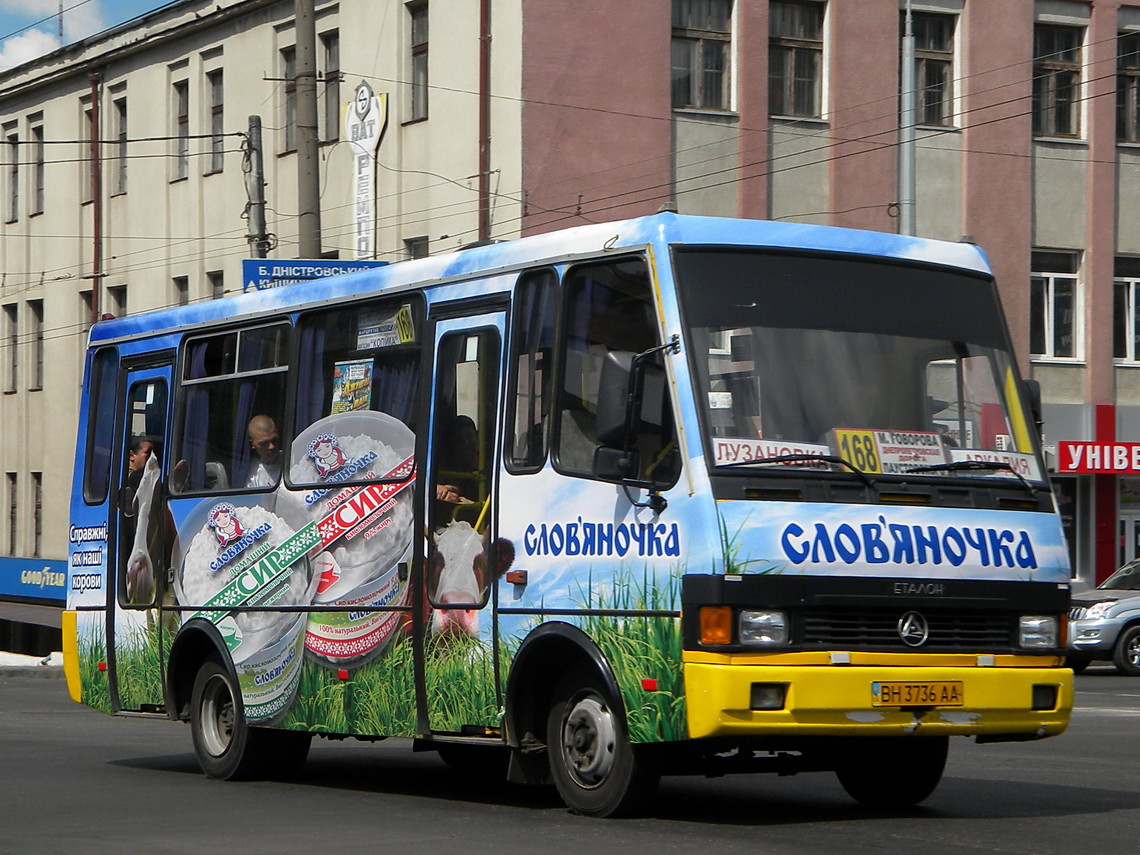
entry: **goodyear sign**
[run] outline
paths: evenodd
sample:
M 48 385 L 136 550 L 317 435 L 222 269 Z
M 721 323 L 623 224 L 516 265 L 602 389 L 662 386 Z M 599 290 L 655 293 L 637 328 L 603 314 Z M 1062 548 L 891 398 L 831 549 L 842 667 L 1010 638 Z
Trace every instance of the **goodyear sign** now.
M 32 558 L 0 558 L 0 598 L 13 598 L 50 601 L 62 604 L 66 597 L 66 562 L 61 560 L 48 560 Z

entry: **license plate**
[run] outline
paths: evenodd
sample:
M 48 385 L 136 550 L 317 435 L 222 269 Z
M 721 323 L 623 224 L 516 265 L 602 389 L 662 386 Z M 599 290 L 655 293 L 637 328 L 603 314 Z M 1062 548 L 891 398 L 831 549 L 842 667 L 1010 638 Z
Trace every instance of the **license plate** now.
M 872 706 L 962 706 L 964 702 L 963 683 L 958 681 L 906 682 L 898 681 L 884 681 L 871 683 Z

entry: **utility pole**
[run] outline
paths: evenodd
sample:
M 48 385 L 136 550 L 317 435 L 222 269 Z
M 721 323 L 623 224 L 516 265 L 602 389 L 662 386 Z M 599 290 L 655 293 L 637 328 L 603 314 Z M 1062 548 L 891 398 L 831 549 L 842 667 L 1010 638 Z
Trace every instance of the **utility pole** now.
M 479 203 L 478 226 L 478 240 L 485 241 L 490 239 L 491 233 L 490 172 L 490 157 L 491 141 L 490 137 L 491 63 L 491 0 L 480 0 L 479 33 L 479 78 L 478 123 L 479 144 L 478 157 L 478 189 Z
M 295 47 L 296 69 L 295 87 L 297 102 L 296 118 L 297 126 L 298 235 L 299 241 L 298 252 L 300 258 L 318 259 L 322 256 L 319 187 L 319 158 L 318 121 L 315 61 L 316 39 L 313 0 L 295 0 Z
M 248 119 L 248 159 L 245 179 L 248 199 L 248 214 L 249 232 L 247 236 L 252 256 L 258 258 L 266 258 L 269 246 L 265 215 L 265 186 L 263 156 L 261 117 L 256 115 L 250 115 Z
M 915 144 L 916 106 L 915 43 L 912 24 L 911 1 L 906 0 L 904 32 L 902 41 L 901 98 L 901 109 L 899 135 L 899 234 L 912 235 L 916 234 L 915 209 L 916 201 Z

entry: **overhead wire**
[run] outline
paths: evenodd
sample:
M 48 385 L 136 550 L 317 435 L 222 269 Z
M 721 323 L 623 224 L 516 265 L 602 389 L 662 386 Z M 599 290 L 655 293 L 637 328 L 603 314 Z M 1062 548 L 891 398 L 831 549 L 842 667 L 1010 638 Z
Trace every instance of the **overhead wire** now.
M 825 151 L 841 146 L 857 143 L 867 143 L 869 147 L 827 158 L 821 161 L 799 162 L 782 167 L 771 167 L 765 171 L 746 176 L 749 179 L 761 178 L 843 157 L 852 157 L 897 145 L 896 141 L 886 142 L 875 142 L 875 138 L 880 138 L 890 130 L 872 132 L 861 137 L 836 138 L 834 132 L 895 116 L 894 110 L 876 117 L 863 117 L 845 126 L 832 124 L 829 129 L 831 138 L 824 144 L 812 149 L 798 149 L 795 153 L 798 158 L 820 151 Z M 666 184 L 661 183 L 638 187 L 619 193 L 587 200 L 580 197 L 582 201 L 594 206 L 597 214 L 615 206 L 601 206 L 601 203 L 635 195 L 643 196 L 666 187 L 674 187 L 677 183 L 705 182 L 701 187 L 715 187 L 736 181 L 735 175 L 728 181 L 707 184 L 707 180 L 726 173 L 734 174 L 764 163 L 768 163 L 779 158 L 763 158 L 758 160 L 741 162 L 737 159 L 731 167 L 694 174 Z M 495 193 L 497 197 L 525 207 L 537 208 L 546 213 L 561 215 L 564 220 L 582 216 L 589 217 L 579 204 L 574 212 L 563 208 L 552 208 L 541 206 L 528 197 L 533 190 L 588 178 L 592 176 L 600 176 L 642 162 L 650 162 L 657 158 L 647 158 L 640 161 L 612 166 L 595 172 L 561 179 L 531 188 L 521 188 L 513 193 Z M 399 167 L 394 167 L 384 163 L 377 158 L 376 162 L 380 168 L 397 173 L 413 173 L 427 175 L 437 178 L 440 183 L 449 183 L 465 189 L 472 189 L 463 183 L 463 179 L 453 179 L 435 172 Z M 492 96 L 536 104 L 572 109 L 579 109 L 628 115 L 624 112 L 608 110 L 598 107 L 523 99 L 512 96 Z M 954 133 L 998 121 L 1004 121 L 1026 115 L 1026 112 L 999 117 L 991 121 L 960 125 L 954 128 L 932 131 L 933 134 Z M 1023 102 L 1028 96 L 1022 94 L 1006 101 L 987 103 L 964 111 L 959 115 L 966 115 L 1003 106 L 1010 103 Z M 985 69 L 957 78 L 959 82 L 972 78 L 979 77 L 1028 63 L 1029 58 L 1001 67 Z M 197 134 L 190 137 L 182 136 L 137 138 L 128 142 L 167 141 L 190 138 L 197 139 L 215 139 L 218 134 Z M 407 214 L 438 212 L 439 206 L 435 205 L 429 208 L 411 212 L 404 211 L 383 217 L 382 220 L 397 220 L 405 223 Z M 989 91 L 995 92 L 1008 87 L 1018 85 L 1025 85 L 1025 80 L 1003 83 L 988 90 L 973 90 L 970 97 L 976 97 Z M 886 101 L 893 101 L 894 97 L 884 97 L 866 102 L 862 105 L 852 105 L 834 113 L 833 115 L 843 112 L 849 113 L 860 106 L 867 106 Z M 656 200 L 663 197 L 659 194 L 619 203 L 621 206 Z M 226 236 L 240 230 L 235 229 L 215 237 L 205 235 L 186 239 L 195 240 L 226 239 Z M 765 132 L 760 128 L 742 128 L 737 131 L 737 138 L 752 134 Z M 338 229 L 330 232 L 329 237 L 333 239 L 347 233 L 352 227 L 350 223 Z M 510 225 L 521 221 L 523 217 L 519 216 L 504 220 L 495 221 L 497 226 Z M 476 199 L 469 202 L 460 201 L 449 204 L 445 207 L 460 207 L 466 204 L 472 206 L 472 211 L 478 203 Z M 463 92 L 474 95 L 474 91 L 433 85 L 432 88 L 448 91 Z M 722 155 L 705 161 L 689 162 L 686 166 L 698 166 L 702 164 L 723 160 Z M 194 257 L 200 253 L 195 252 L 179 257 L 167 257 L 167 262 Z M 147 248 L 117 255 L 113 258 L 145 252 L 154 252 L 154 249 Z M 674 117 L 643 116 L 647 118 L 676 121 L 687 121 Z M 404 81 L 372 75 L 371 79 L 400 83 Z M 996 155 L 1034 157 L 1033 154 L 1026 155 L 1004 152 L 992 152 Z M 157 155 L 128 155 L 128 157 L 165 157 L 176 156 L 171 154 Z M 732 156 L 738 158 L 755 148 L 735 151 Z M 50 141 L 73 144 L 90 142 L 85 140 Z M 136 236 L 144 240 L 163 240 L 160 236 Z M 340 206 L 333 206 L 330 211 L 350 207 L 352 203 Z M 326 157 L 326 187 L 330 158 Z M 269 210 L 280 216 L 289 216 L 270 207 Z M 389 255 L 397 255 L 400 250 L 391 250 L 383 253 Z M 427 192 L 430 187 L 418 188 L 413 192 Z M 204 154 L 215 154 L 211 151 L 192 153 L 196 156 Z M 122 143 L 122 140 L 105 141 L 113 145 Z M 1085 81 L 1085 85 L 1109 76 Z M 227 133 L 226 136 L 244 136 L 240 133 Z M 649 178 L 654 172 L 635 177 Z M 434 218 L 429 218 L 412 222 L 427 222 Z M 474 233 L 473 229 L 468 232 L 460 232 L 460 237 L 465 234 Z M 47 163 L 74 162 L 52 160 Z M 235 252 L 244 250 L 246 247 L 236 247 Z M 1083 67 L 1090 67 L 1096 63 L 1088 63 Z M 34 140 L 28 140 L 26 144 L 34 144 Z M 692 146 L 694 150 L 705 146 Z M 355 72 L 343 72 L 355 76 Z M 390 194 L 389 198 L 399 194 Z M 1116 59 L 1113 57 L 1103 60 Z M 809 215 L 804 213 L 799 216 Z

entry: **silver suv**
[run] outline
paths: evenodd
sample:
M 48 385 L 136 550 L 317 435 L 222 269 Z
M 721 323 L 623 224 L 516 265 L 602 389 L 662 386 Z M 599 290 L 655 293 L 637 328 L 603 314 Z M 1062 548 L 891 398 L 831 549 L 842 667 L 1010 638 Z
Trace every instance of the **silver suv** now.
M 1111 660 L 1122 673 L 1140 677 L 1140 558 L 1123 566 L 1096 588 L 1073 595 L 1069 617 L 1066 662 L 1077 672 L 1083 671 L 1092 660 Z

